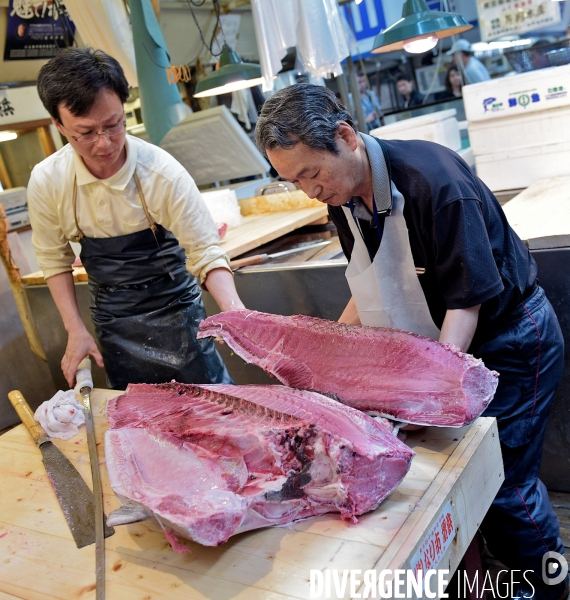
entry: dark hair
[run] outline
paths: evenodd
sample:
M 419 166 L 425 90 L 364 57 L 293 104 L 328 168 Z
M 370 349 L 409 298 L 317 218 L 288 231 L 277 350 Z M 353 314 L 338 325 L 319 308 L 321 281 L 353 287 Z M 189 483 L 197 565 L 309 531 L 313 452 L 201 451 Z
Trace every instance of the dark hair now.
M 340 122 L 344 121 L 357 132 L 358 130 L 351 115 L 331 90 L 325 87 L 306 83 L 301 83 L 289 86 L 277 92 L 264 103 L 255 130 L 255 138 L 258 149 L 266 156 L 267 150 L 290 148 L 301 142 L 311 149 L 331 151 L 334 155 L 338 153 L 335 137 Z
M 445 86 L 446 90 L 449 94 L 453 94 L 453 89 L 450 81 L 450 77 L 451 73 L 455 71 L 459 73 L 459 68 L 455 65 L 451 65 L 448 69 L 446 73 L 445 82 Z
M 396 82 L 403 80 L 405 80 L 409 82 L 412 82 L 413 80 L 411 76 L 405 73 L 401 72 L 397 74 L 396 78 Z
M 129 95 L 128 84 L 122 68 L 118 61 L 101 50 L 95 50 L 91 48 L 65 48 L 40 69 L 37 83 L 38 93 L 45 108 L 54 119 L 60 121 L 59 109 L 60 105 L 65 106 L 74 116 L 83 116 L 90 111 L 100 91 L 105 89 L 116 93 L 123 104 Z

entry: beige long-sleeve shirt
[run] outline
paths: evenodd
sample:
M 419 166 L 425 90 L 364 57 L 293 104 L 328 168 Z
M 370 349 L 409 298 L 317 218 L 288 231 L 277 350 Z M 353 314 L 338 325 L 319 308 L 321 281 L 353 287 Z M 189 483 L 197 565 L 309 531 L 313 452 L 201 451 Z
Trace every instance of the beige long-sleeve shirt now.
M 217 228 L 194 181 L 187 171 L 167 152 L 136 137 L 126 136 L 127 159 L 122 168 L 109 179 L 98 179 L 89 172 L 79 155 L 68 144 L 33 168 L 27 191 L 28 205 L 33 234 L 32 239 L 38 263 L 46 278 L 70 270 L 75 257 L 68 240 L 76 240 L 79 234 L 75 221 L 72 202 L 74 179 L 77 178 L 77 221 L 85 236 L 96 238 L 113 237 L 140 231 L 149 227 L 133 177 L 135 166 L 149 211 L 154 220 L 175 235 L 187 256 L 187 269 L 202 282 L 210 270 L 221 267 L 230 270 L 228 258 L 220 246 Z

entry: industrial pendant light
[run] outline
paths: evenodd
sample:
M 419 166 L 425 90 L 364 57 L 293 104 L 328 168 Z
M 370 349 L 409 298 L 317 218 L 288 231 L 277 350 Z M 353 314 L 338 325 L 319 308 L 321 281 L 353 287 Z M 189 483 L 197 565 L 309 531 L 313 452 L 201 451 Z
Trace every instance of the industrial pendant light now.
M 404 49 L 411 53 L 421 53 L 429 51 L 436 45 L 438 40 L 455 34 L 459 34 L 472 28 L 463 16 L 453 13 L 430 10 L 425 0 L 406 0 L 403 6 L 401 19 L 377 35 L 374 41 L 372 53 L 380 53 Z
M 260 84 L 264 81 L 261 75 L 261 66 L 251 63 L 244 63 L 236 53 L 226 44 L 224 44 L 222 50 L 219 61 L 219 68 L 198 82 L 194 97 L 199 98 L 228 93 L 255 86 Z

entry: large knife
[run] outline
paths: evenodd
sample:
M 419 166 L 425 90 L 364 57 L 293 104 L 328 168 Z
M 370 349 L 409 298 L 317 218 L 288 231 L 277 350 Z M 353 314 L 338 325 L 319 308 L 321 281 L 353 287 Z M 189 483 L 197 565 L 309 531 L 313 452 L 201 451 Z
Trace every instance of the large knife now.
M 85 417 L 88 446 L 92 476 L 95 516 L 96 588 L 96 600 L 105 600 L 105 563 L 104 518 L 102 488 L 97 450 L 93 417 L 90 396 L 93 386 L 90 358 L 86 357 L 79 363 L 76 374 L 76 388 L 82 397 Z
M 230 267 L 235 270 L 245 266 L 260 264 L 264 263 L 271 259 L 277 258 L 291 254 L 298 253 L 314 248 L 318 248 L 331 244 L 331 239 L 319 242 L 307 244 L 283 251 L 270 254 L 265 253 L 263 254 L 258 254 L 241 259 L 231 260 L 230 263 Z
M 8 396 L 22 422 L 26 427 L 41 451 L 45 468 L 78 549 L 95 542 L 95 518 L 93 494 L 77 470 L 58 448 L 54 445 L 44 429 L 34 420 L 34 416 L 28 404 L 19 390 L 10 391 Z M 112 535 L 115 531 L 109 526 L 105 532 L 106 536 Z

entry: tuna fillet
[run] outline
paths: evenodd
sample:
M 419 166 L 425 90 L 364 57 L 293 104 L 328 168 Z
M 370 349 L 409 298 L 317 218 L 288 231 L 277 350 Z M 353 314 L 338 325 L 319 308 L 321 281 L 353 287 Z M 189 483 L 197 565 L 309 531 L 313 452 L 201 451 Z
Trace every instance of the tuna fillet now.
M 498 383 L 498 374 L 487 369 L 482 361 L 462 352 L 452 344 L 442 344 L 422 336 L 395 329 L 344 325 L 336 322 L 304 316 L 287 317 L 246 310 L 221 313 L 210 317 L 200 323 L 199 338 L 211 336 L 221 339 L 244 360 L 259 366 L 286 385 L 296 388 L 316 391 L 339 400 L 345 404 L 364 411 L 375 411 L 387 417 L 418 425 L 462 426 L 476 419 L 492 399 Z
M 129 510 L 139 507 L 138 514 L 151 513 L 165 527 L 184 537 L 209 546 L 219 545 L 235 534 L 252 529 L 281 524 L 333 511 L 340 512 L 342 518 L 355 520 L 355 516 L 374 509 L 400 482 L 407 472 L 414 453 L 391 433 L 392 426 L 385 419 L 377 420 L 318 394 L 279 386 L 186 385 L 174 383 L 157 385 L 131 384 L 125 393 L 107 402 L 107 413 L 110 428 L 105 437 L 106 462 L 112 488 Z

